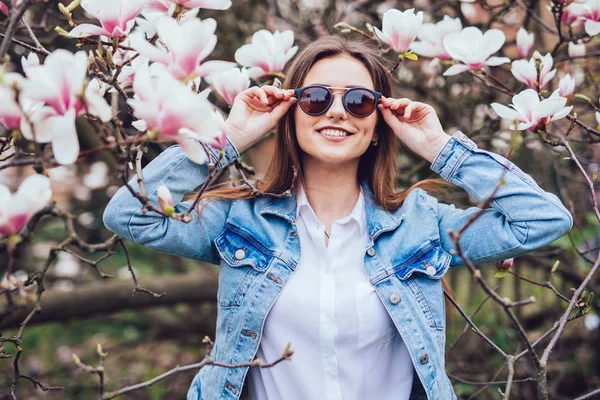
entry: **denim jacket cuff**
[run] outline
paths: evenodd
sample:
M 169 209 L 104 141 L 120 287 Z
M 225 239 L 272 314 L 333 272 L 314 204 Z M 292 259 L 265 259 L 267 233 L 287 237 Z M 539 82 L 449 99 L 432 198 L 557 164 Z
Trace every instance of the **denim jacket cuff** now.
M 457 131 L 443 148 L 433 161 L 431 168 L 434 172 L 439 173 L 442 178 L 447 181 L 451 181 L 454 174 L 466 157 L 473 149 L 477 148 L 477 145 L 463 133 L 461 131 Z
M 224 151 L 224 155 L 216 166 L 217 170 L 220 170 L 224 168 L 230 163 L 236 159 L 240 158 L 240 154 L 228 137 Z M 209 153 L 209 158 L 211 163 L 216 163 L 219 157 L 220 150 L 208 145 L 207 146 Z

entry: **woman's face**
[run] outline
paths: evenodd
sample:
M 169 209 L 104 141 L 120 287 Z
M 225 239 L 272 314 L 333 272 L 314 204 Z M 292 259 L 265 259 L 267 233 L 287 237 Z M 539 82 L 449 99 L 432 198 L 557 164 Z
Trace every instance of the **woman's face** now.
M 360 156 L 366 151 L 372 140 L 376 140 L 374 133 L 378 117 L 377 110 L 367 117 L 359 118 L 348 113 L 344 108 L 342 102 L 342 95 L 345 91 L 332 89 L 334 99 L 330 108 L 323 114 L 316 116 L 308 115 L 296 105 L 294 112 L 295 127 L 298 143 L 303 152 L 303 162 L 316 161 L 331 164 L 344 164 L 350 162 L 358 164 Z M 362 86 L 374 90 L 373 81 L 368 70 L 358 59 L 345 55 L 339 55 L 328 58 L 322 59 L 315 63 L 309 71 L 302 85 L 320 84 L 324 86 L 342 88 L 356 86 Z M 335 134 L 335 130 L 342 130 L 348 134 L 344 137 L 330 137 L 326 133 Z

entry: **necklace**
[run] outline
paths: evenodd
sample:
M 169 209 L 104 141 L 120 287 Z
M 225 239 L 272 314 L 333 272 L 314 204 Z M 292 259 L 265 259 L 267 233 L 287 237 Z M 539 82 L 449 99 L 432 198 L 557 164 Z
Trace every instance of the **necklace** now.
M 324 229 L 324 232 L 327 238 L 329 239 L 330 237 L 328 233 L 327 235 L 327 233 Z

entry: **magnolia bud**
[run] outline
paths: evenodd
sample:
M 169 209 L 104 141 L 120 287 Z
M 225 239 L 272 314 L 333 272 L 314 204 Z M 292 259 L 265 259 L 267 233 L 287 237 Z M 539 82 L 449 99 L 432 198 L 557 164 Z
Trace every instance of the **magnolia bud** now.
M 512 267 L 514 263 L 514 259 L 512 258 L 508 259 L 499 261 L 496 263 L 496 267 L 499 271 L 503 271 L 508 270 Z
M 169 190 L 165 185 L 161 185 L 158 189 L 158 199 L 159 205 L 162 210 L 167 216 L 171 217 L 174 212 L 174 205 L 171 194 Z

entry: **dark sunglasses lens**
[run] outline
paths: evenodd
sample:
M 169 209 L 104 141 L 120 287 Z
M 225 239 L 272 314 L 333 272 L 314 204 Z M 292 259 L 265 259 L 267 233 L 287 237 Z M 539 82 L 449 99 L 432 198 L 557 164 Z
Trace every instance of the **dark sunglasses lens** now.
M 303 111 L 309 114 L 319 114 L 325 111 L 331 100 L 331 93 L 327 89 L 323 88 L 316 87 L 312 87 L 304 90 L 302 92 L 299 100 L 299 104 Z
M 345 97 L 346 107 L 349 112 L 356 116 L 366 116 L 370 114 L 374 110 L 375 104 L 375 98 L 374 94 L 367 90 L 361 89 L 354 89 L 347 92 Z

